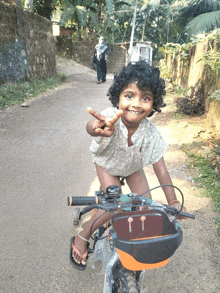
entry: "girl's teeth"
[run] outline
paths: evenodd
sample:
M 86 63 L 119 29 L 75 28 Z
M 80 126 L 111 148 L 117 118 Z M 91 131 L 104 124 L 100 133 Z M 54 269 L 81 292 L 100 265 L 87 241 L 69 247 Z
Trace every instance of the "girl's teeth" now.
M 130 112 L 135 114 L 139 114 L 139 112 L 131 111 Z

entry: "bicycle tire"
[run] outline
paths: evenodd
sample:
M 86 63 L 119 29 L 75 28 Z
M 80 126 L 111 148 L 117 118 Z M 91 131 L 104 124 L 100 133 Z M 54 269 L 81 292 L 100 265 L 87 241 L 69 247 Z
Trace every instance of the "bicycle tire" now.
M 139 280 L 140 272 L 138 272 L 130 271 L 123 267 L 122 264 L 119 264 L 113 273 L 114 283 L 112 291 L 112 293 L 140 293 L 139 284 Z

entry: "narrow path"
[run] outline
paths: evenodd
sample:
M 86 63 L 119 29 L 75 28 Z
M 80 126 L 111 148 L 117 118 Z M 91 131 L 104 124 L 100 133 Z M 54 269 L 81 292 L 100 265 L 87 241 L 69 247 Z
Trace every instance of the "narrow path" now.
M 113 77 L 109 75 L 106 84 L 97 85 L 95 81 L 95 72 L 70 61 L 58 63 L 58 71 L 66 73 L 69 77 L 69 83 L 32 100 L 29 108 L 16 107 L 1 114 L 0 119 L 0 146 L 1 174 L 0 179 L 1 189 L 0 222 L 1 226 L 0 253 L 1 268 L 0 283 L 0 291 L 6 293 L 20 292 L 25 293 L 71 292 L 78 293 L 101 293 L 103 285 L 103 274 L 91 268 L 94 265 L 90 262 L 85 272 L 80 272 L 73 269 L 69 262 L 69 240 L 77 231 L 72 225 L 72 213 L 71 208 L 67 207 L 66 200 L 67 195 L 81 195 L 92 194 L 99 186 L 89 150 L 90 140 L 85 130 L 85 125 L 90 116 L 86 112 L 86 107 L 91 106 L 97 111 L 101 111 L 109 105 L 106 93 Z M 220 252 L 219 239 L 214 222 L 215 215 L 211 199 L 196 196 L 199 192 L 192 181 L 188 179 L 194 175 L 188 173 L 186 167 L 186 157 L 180 149 L 181 142 L 190 143 L 194 137 L 189 135 L 181 122 L 172 119 L 172 103 L 169 104 L 162 113 L 152 118 L 153 122 L 157 125 L 170 145 L 165 157 L 174 183 L 183 190 L 187 209 L 196 215 L 196 220 L 181 221 L 181 226 L 183 230 L 183 243 L 165 267 L 144 272 L 141 284 L 142 288 L 141 293 L 184 293 L 191 292 L 218 293 L 220 286 L 220 267 L 219 258 Z M 145 169 L 151 187 L 158 185 L 150 167 Z M 164 200 L 164 196 L 160 193 L 154 193 L 153 197 L 157 200 Z

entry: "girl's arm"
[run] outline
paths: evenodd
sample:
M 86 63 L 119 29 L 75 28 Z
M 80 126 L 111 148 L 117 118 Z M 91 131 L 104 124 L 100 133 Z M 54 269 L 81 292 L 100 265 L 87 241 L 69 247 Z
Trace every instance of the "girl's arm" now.
M 156 175 L 160 184 L 162 185 L 165 184 L 169 184 L 173 185 L 172 181 L 169 174 L 164 161 L 164 160 L 163 156 L 157 163 L 153 164 L 153 168 Z M 175 193 L 174 188 L 170 186 L 166 186 L 162 187 L 166 197 L 168 204 L 171 204 L 169 205 L 173 206 L 179 210 L 180 208 L 180 204 L 177 202 L 176 201 L 177 199 Z M 187 212 L 186 208 L 184 206 L 182 210 L 183 212 Z
M 173 184 L 169 174 L 163 157 L 157 162 L 158 163 L 153 164 L 153 168 L 156 175 L 160 184 L 162 185 L 165 184 Z M 166 197 L 168 204 L 173 201 L 177 199 L 174 190 L 174 188 L 169 186 L 165 186 L 163 187 L 162 187 Z

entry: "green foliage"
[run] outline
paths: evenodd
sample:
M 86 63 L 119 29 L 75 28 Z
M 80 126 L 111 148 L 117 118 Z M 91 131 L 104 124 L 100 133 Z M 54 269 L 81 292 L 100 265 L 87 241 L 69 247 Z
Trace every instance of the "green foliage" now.
M 209 48 L 209 50 L 205 53 L 201 59 L 197 60 L 197 62 L 203 61 L 205 65 L 207 65 L 210 69 L 215 79 L 216 89 L 217 87 L 218 82 L 220 67 L 220 53 L 217 47 L 217 45 L 220 41 L 220 29 L 218 29 L 213 35 L 213 33 L 206 36 L 206 39 L 211 40 L 208 42 Z M 212 37 L 212 41 L 211 39 Z
M 181 44 L 178 44 L 168 43 L 162 48 L 159 49 L 165 54 L 167 54 L 170 56 L 177 55 L 177 53 L 180 57 L 180 61 L 188 61 L 189 59 L 190 54 L 190 50 L 197 42 L 195 41 L 193 42 Z
M 203 58 L 204 64 L 205 64 L 209 66 L 215 77 L 216 87 L 217 87 L 219 73 L 220 67 L 220 52 L 216 51 L 216 49 L 212 49 L 205 54 L 204 53 L 202 60 Z
M 215 220 L 215 223 L 218 227 L 218 233 L 220 236 L 220 219 L 218 216 Z
M 198 148 L 193 149 L 184 145 L 183 144 L 182 149 L 187 154 L 190 159 L 190 162 L 193 166 L 198 168 L 199 172 L 199 176 L 198 176 L 194 179 L 199 189 L 200 187 L 201 189 L 201 193 L 203 196 L 210 197 L 212 198 L 217 211 L 220 212 L 220 187 L 218 178 L 217 174 L 213 168 L 210 165 L 209 161 L 203 155 L 199 154 L 198 153 Z M 217 217 L 216 222 L 218 225 L 218 231 L 220 235 L 220 219 L 218 218 Z
M 165 59 L 161 59 L 159 62 L 160 74 L 163 79 L 168 80 L 170 79 L 170 76 L 168 68 L 166 65 L 166 63 Z
M 61 14 L 60 23 L 61 25 L 65 25 L 66 27 L 69 23 L 69 19 L 71 22 L 75 22 L 78 26 L 86 26 L 87 22 L 87 18 L 88 12 L 86 8 L 86 7 L 79 5 L 75 5 L 69 1 L 66 1 L 66 4 L 63 13 Z M 90 10 L 90 14 L 94 14 L 91 12 Z
M 63 11 L 61 17 L 61 25 L 70 26 L 74 25 L 79 35 L 82 28 L 86 27 L 91 35 L 96 32 L 100 35 L 105 35 L 105 37 L 115 32 L 118 28 L 117 15 L 117 11 L 123 7 L 130 6 L 129 1 L 109 0 L 98 0 L 94 1 L 82 0 L 61 0 Z
M 215 29 L 220 27 L 220 0 L 191 0 L 188 4 L 179 8 L 178 12 L 179 18 L 178 16 L 177 22 L 188 35 L 188 40 L 193 36 L 199 33 L 207 33 Z
M 83 18 L 84 20 L 84 24 L 87 29 L 88 34 L 92 34 L 96 33 L 99 35 L 103 35 L 112 43 L 130 42 L 133 14 L 136 1 L 128 0 L 121 1 L 119 0 L 99 0 L 94 1 L 78 0 L 62 0 L 63 13 L 61 19 L 63 24 L 67 26 L 71 23 L 78 32 L 83 24 Z M 167 40 L 174 41 L 178 41 L 180 28 L 174 27 L 173 24 L 173 16 L 175 12 L 177 14 L 177 8 L 170 5 L 175 1 L 173 0 L 160 0 L 161 5 L 156 6 L 148 5 L 144 5 L 146 1 L 142 0 L 137 2 L 137 15 L 135 27 L 134 41 L 141 40 L 143 32 L 144 31 L 143 41 L 151 41 L 154 48 L 153 53 L 155 58 L 160 59 L 159 47 L 160 47 L 167 43 Z M 76 13 L 77 5 L 85 8 L 87 12 L 86 17 L 81 15 L 81 17 Z
M 159 48 L 163 46 L 163 45 L 167 43 L 169 28 L 170 28 L 169 24 L 170 18 L 170 6 L 165 4 L 166 5 L 161 5 L 157 6 L 152 9 L 152 6 L 148 5 L 145 10 L 140 12 L 140 7 L 137 15 L 135 35 L 135 40 L 139 40 L 142 38 L 143 26 L 145 23 L 145 31 L 143 40 L 152 42 L 153 48 L 154 59 L 159 60 L 160 56 Z
M 34 97 L 48 90 L 49 89 L 54 89 L 54 88 L 62 83 L 67 81 L 67 76 L 63 74 L 59 74 L 57 75 L 46 79 L 38 80 L 31 80 L 30 82 L 18 83 L 8 85 L 6 84 L 1 86 L 0 89 L 0 108 L 3 109 L 16 104 L 19 104 L 25 101 L 30 97 Z
M 174 43 L 169 43 L 165 44 L 165 46 L 159 48 L 160 52 L 164 55 L 174 56 L 180 56 L 180 61 L 187 62 L 189 61 L 189 58 L 192 51 L 193 53 L 193 47 L 201 41 L 210 41 L 209 44 L 209 49 L 207 52 L 201 59 L 197 60 L 197 62 L 204 61 L 205 64 L 209 66 L 217 80 L 220 68 L 220 54 L 217 48 L 219 43 L 220 43 L 220 29 L 218 29 L 218 30 L 200 37 L 194 37 L 191 42 L 182 44 Z
M 32 11 L 37 14 L 41 16 L 45 17 L 49 19 L 51 19 L 53 11 L 55 10 L 55 7 L 52 6 L 52 0 L 33 0 L 33 4 Z
M 199 33 L 210 32 L 210 31 L 220 27 L 220 10 L 218 11 L 214 11 L 209 13 L 205 13 L 198 16 L 191 21 L 186 27 L 186 32 L 187 30 L 190 34 L 191 35 L 195 35 Z
M 197 25 L 191 24 L 191 28 L 197 28 L 200 23 L 203 23 L 205 27 L 209 30 L 208 23 L 213 23 L 213 27 L 219 27 L 220 23 L 220 18 L 218 14 L 220 11 L 220 1 L 208 0 L 193 0 L 189 1 L 177 0 L 160 0 L 160 5 L 155 6 L 149 5 L 150 0 L 137 1 L 137 15 L 135 27 L 134 41 L 141 40 L 152 42 L 154 59 L 159 60 L 162 56 L 162 52 L 158 49 L 168 43 L 184 44 L 189 36 L 189 32 L 186 33 L 185 28 L 188 25 L 190 29 L 190 21 L 194 21 Z M 91 1 L 87 0 L 34 0 L 34 11 L 43 16 L 50 18 L 54 9 L 52 2 L 57 4 L 61 11 L 62 9 L 61 24 L 72 29 L 76 33 L 79 38 L 93 34 L 104 35 L 109 42 L 114 43 L 126 42 L 130 41 L 134 8 L 136 0 L 95 0 Z M 206 21 L 202 20 L 196 21 L 197 17 L 202 18 L 206 13 L 204 12 L 214 13 L 212 17 L 206 17 Z M 181 54 L 182 60 L 186 61 L 188 58 L 188 52 L 184 50 Z

